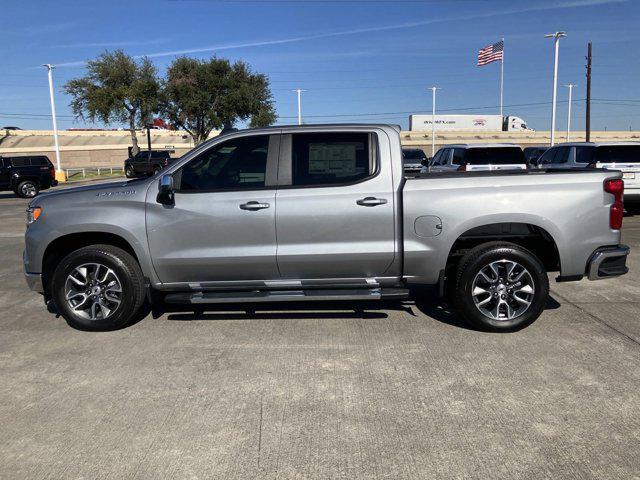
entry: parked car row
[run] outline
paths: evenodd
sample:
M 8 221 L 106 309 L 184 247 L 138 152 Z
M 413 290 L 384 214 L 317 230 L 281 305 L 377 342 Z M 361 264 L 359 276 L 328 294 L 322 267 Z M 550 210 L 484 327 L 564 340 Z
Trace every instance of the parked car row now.
M 625 198 L 627 202 L 640 201 L 640 142 L 570 142 L 556 145 L 552 147 L 528 147 L 523 150 L 517 145 L 504 143 L 486 144 L 461 144 L 445 145 L 437 151 L 433 158 L 422 158 L 420 173 L 459 172 L 486 170 L 564 170 L 594 168 L 600 168 L 622 171 L 625 188 Z M 405 173 L 412 174 L 417 172 L 414 161 L 408 158 L 419 158 L 421 154 L 426 157 L 421 149 L 402 149 L 405 160 Z

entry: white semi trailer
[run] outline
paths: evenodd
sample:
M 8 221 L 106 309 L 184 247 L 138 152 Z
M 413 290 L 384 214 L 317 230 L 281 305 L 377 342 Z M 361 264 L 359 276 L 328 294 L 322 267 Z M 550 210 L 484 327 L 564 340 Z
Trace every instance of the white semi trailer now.
M 531 131 L 524 120 L 519 117 L 514 116 L 488 115 L 435 115 L 434 120 L 436 131 L 485 131 L 489 132 L 504 131 Z M 425 114 L 410 115 L 410 131 L 431 131 L 432 127 L 432 115 Z

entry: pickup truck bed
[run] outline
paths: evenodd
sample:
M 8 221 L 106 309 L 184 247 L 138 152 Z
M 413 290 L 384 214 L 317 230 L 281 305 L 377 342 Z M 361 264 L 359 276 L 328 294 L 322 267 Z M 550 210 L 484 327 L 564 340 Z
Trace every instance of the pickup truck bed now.
M 241 131 L 218 137 L 200 146 L 154 177 L 123 183 L 96 185 L 40 196 L 31 202 L 24 260 L 28 284 L 56 304 L 71 326 L 88 329 L 116 328 L 127 323 L 146 297 L 156 305 L 171 303 L 199 308 L 208 303 L 320 300 L 362 300 L 408 297 L 410 285 L 437 285 L 443 294 L 450 294 L 463 316 L 479 327 L 500 330 L 520 329 L 542 313 L 548 290 L 547 272 L 559 272 L 558 280 L 597 279 L 625 274 L 628 248 L 620 245 L 622 180 L 620 172 L 596 170 L 551 173 L 516 171 L 475 172 L 404 177 L 398 128 L 387 125 L 332 125 L 328 126 L 278 127 Z

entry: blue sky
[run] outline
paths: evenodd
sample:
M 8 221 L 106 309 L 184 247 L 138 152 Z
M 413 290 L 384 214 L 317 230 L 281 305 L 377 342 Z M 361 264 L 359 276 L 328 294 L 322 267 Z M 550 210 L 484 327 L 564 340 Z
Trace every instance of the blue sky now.
M 83 62 L 106 50 L 120 48 L 132 55 L 149 55 L 162 73 L 174 57 L 182 54 L 205 59 L 212 55 L 247 61 L 255 70 L 269 76 L 280 123 L 295 123 L 296 99 L 292 89 L 303 88 L 303 113 L 307 123 L 346 121 L 390 122 L 408 126 L 408 112 L 431 111 L 430 85 L 439 85 L 437 109 L 454 113 L 499 113 L 499 62 L 480 68 L 475 66 L 477 49 L 505 37 L 505 113 L 523 117 L 535 129 L 549 130 L 553 42 L 543 35 L 560 29 L 568 32 L 560 47 L 559 84 L 575 83 L 572 129 L 584 129 L 585 59 L 587 41 L 594 43 L 592 125 L 595 130 L 640 130 L 640 0 L 553 0 L 503 1 L 481 0 L 315 1 L 311 0 L 219 1 L 206 0 L 77 2 L 64 0 L 52 2 L 9 2 L 3 6 L 0 60 L 0 124 L 34 128 L 50 128 L 47 80 L 42 63 L 59 64 L 54 73 L 60 128 L 86 126 L 73 120 L 61 84 L 83 73 Z M 567 89 L 559 87 L 558 130 L 566 128 Z

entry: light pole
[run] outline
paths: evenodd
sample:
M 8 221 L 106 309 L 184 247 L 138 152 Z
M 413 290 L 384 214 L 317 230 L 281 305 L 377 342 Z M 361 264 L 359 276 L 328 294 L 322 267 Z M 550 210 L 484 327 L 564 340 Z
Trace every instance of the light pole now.
M 292 90 L 297 93 L 297 97 L 298 115 L 298 125 L 302 125 L 301 104 L 301 93 L 307 91 L 303 89 L 294 89 L 296 90 Z
M 431 134 L 432 144 L 432 157 L 436 156 L 435 155 L 435 119 L 436 97 L 436 91 L 440 87 L 433 86 L 428 88 L 432 91 L 432 130 Z
M 555 138 L 555 123 L 556 109 L 557 87 L 558 60 L 559 40 L 562 37 L 566 37 L 566 33 L 561 31 L 562 32 L 556 32 L 553 34 L 549 34 L 545 35 L 545 38 L 554 38 L 554 59 L 553 82 L 552 105 L 551 125 L 550 140 L 550 145 L 553 146 Z
M 562 85 L 569 89 L 568 102 L 568 110 L 567 127 L 567 131 L 566 140 L 568 143 L 570 136 L 571 122 L 571 118 L 572 96 L 572 89 L 577 85 L 573 84 Z
M 48 71 L 48 76 L 50 99 L 52 118 L 56 160 L 56 169 L 55 178 L 60 182 L 66 181 L 65 175 L 61 168 L 59 145 L 58 136 L 56 115 L 54 97 L 52 70 L 56 67 L 51 64 L 45 64 L 43 65 Z

